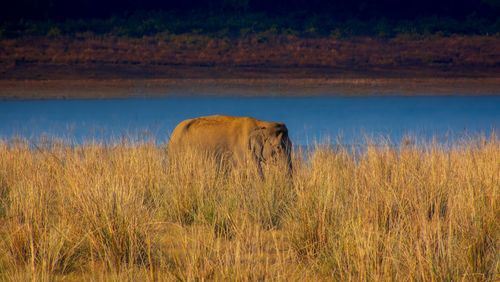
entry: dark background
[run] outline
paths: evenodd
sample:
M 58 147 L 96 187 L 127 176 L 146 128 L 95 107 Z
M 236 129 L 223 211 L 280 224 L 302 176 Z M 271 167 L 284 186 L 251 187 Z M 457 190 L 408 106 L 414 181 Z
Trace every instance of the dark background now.
M 292 13 L 302 15 L 306 17 L 311 14 L 321 14 L 333 16 L 339 19 L 351 18 L 362 19 L 382 18 L 393 19 L 412 19 L 433 16 L 461 19 L 468 17 L 486 18 L 490 19 L 498 17 L 500 10 L 500 0 L 465 0 L 461 1 L 447 0 L 338 0 L 273 0 L 213 0 L 209 1 L 197 0 L 146 0 L 142 1 L 126 0 L 12 0 L 0 2 L 0 15 L 3 22 L 23 19 L 28 20 L 56 20 L 102 18 L 114 16 L 123 17 L 138 11 L 172 12 L 179 13 L 227 13 L 231 14 L 264 13 L 271 15 L 280 15 Z

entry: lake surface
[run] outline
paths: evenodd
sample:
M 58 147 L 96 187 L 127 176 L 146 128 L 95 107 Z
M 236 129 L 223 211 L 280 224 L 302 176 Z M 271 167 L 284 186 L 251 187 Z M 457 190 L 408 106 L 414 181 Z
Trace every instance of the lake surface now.
M 118 140 L 124 136 L 135 138 L 155 138 L 160 142 L 165 142 L 176 124 L 185 119 L 205 115 L 218 114 L 250 116 L 265 120 L 281 121 L 287 123 L 293 143 L 297 145 L 308 145 L 329 140 L 335 143 L 352 144 L 362 143 L 368 137 L 376 140 L 388 139 L 395 144 L 408 134 L 420 140 L 435 139 L 440 142 L 451 142 L 470 136 L 498 134 L 500 127 L 500 96 L 433 96 L 399 97 L 390 96 L 385 97 L 209 97 L 181 97 L 150 99 L 69 100 L 0 101 L 0 138 L 22 137 L 36 139 L 43 135 L 65 138 L 79 142 L 90 139 L 103 140 Z

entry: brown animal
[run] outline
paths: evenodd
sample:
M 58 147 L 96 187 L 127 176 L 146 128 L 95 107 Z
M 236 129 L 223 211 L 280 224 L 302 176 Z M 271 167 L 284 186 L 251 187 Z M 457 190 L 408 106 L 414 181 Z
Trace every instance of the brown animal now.
M 292 172 L 291 152 L 292 144 L 288 136 L 288 130 L 284 123 L 264 121 L 249 117 L 242 117 L 215 115 L 185 120 L 178 124 L 172 133 L 169 144 L 169 154 L 174 154 L 183 151 L 183 149 L 194 149 L 200 152 L 206 152 L 225 159 L 230 159 L 234 164 L 240 164 L 254 163 L 260 176 L 263 177 L 262 164 L 279 162 L 286 165 L 287 172 L 290 176 Z

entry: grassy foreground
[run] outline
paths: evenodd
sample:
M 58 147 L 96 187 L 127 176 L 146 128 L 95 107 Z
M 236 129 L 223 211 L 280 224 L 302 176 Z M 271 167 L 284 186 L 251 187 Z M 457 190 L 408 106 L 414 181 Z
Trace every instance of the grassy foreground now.
M 500 141 L 494 137 L 487 140 L 474 140 L 447 150 L 435 144 L 423 147 L 407 146 L 398 148 L 368 146 L 356 152 L 319 146 L 310 152 L 306 160 L 296 153 L 293 182 L 288 180 L 275 171 L 268 171 L 268 177 L 261 182 L 250 169 L 218 169 L 211 158 L 188 156 L 182 160 L 168 160 L 165 147 L 147 143 L 90 144 L 73 146 L 57 142 L 33 145 L 25 141 L 0 141 L 0 280 L 109 280 L 311 280 L 315 278 L 322 280 L 454 280 L 481 281 L 498 279 L 500 264 L 498 249 L 500 242 Z

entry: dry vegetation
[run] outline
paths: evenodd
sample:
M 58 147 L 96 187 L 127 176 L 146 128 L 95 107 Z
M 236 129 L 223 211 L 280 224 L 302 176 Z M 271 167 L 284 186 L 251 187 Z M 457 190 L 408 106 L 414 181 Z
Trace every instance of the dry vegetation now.
M 294 178 L 291 182 L 271 170 L 262 182 L 248 169 L 227 170 L 215 165 L 213 159 L 191 156 L 181 160 L 168 160 L 165 147 L 147 143 L 134 144 L 130 143 L 70 145 L 56 141 L 34 144 L 24 141 L 9 140 L 0 143 L 0 280 L 27 280 L 50 281 L 64 278 L 68 280 L 264 280 L 370 280 L 440 280 L 493 281 L 499 278 L 500 142 L 495 138 L 475 140 L 448 148 L 436 145 L 418 147 L 410 145 L 399 148 L 368 146 L 360 151 L 319 146 L 310 152 L 306 160 L 296 153 Z
M 500 38 L 493 36 L 463 36 L 414 38 L 403 35 L 389 39 L 364 37 L 345 39 L 339 39 L 334 37 L 314 38 L 301 38 L 294 36 L 260 35 L 233 39 L 227 38 L 214 38 L 203 35 L 184 34 L 163 36 L 159 35 L 139 39 L 115 37 L 84 37 L 80 38 L 64 37 L 53 38 L 45 37 L 27 37 L 0 40 L 0 71 L 4 72 L 4 77 L 9 77 L 8 73 L 15 67 L 26 65 L 94 66 L 116 66 L 119 73 L 121 68 L 138 65 L 147 66 L 200 66 L 233 67 L 298 68 L 310 67 L 331 68 L 343 68 L 363 70 L 371 68 L 403 68 L 413 67 L 422 68 L 447 67 L 467 69 L 475 68 L 490 69 L 490 73 L 494 74 L 500 63 Z
M 262 33 L 238 37 L 217 37 L 200 34 L 159 34 L 137 38 L 110 36 L 83 35 L 50 37 L 46 36 L 28 36 L 9 39 L 0 39 L 0 99 L 95 98 L 127 97 L 136 96 L 145 97 L 212 93 L 217 95 L 303 95 L 424 95 L 428 93 L 450 95 L 488 95 L 498 93 L 500 82 L 500 37 L 479 35 L 421 36 L 402 34 L 390 38 L 376 37 L 359 37 L 339 38 L 334 36 L 312 37 L 302 37 L 272 33 Z

